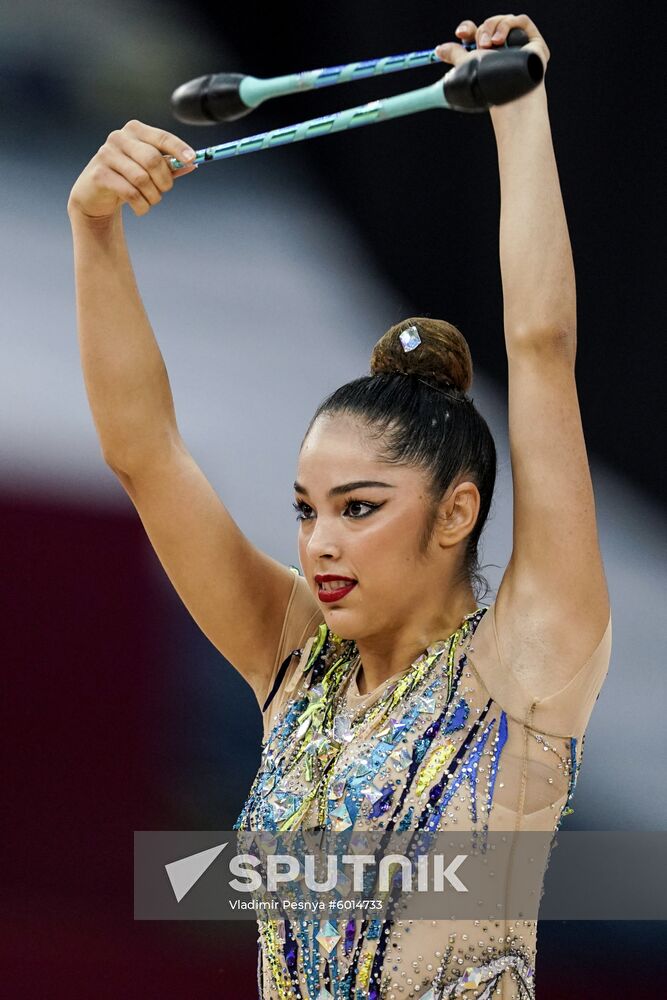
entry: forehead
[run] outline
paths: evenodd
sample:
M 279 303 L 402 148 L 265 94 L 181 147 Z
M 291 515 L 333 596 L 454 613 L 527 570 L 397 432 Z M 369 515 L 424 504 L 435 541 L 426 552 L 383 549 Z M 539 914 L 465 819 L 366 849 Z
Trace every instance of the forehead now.
M 299 456 L 299 467 L 325 460 L 347 460 L 379 463 L 379 457 L 367 427 L 360 421 L 351 416 L 342 414 L 319 416 L 304 441 Z
M 408 466 L 385 463 L 380 457 L 381 439 L 375 438 L 366 425 L 349 415 L 338 414 L 334 416 L 323 415 L 316 420 L 302 445 L 297 464 L 297 480 L 309 490 L 324 489 L 347 481 L 376 479 L 397 484 L 400 481 L 418 479 L 420 475 L 419 471 Z

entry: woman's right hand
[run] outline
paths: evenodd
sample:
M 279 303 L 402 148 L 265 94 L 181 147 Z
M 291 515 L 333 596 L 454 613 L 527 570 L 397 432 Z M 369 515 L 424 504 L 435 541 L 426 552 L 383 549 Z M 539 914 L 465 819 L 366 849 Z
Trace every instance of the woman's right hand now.
M 164 192 L 171 190 L 175 178 L 198 169 L 194 163 L 172 172 L 167 159 L 172 156 L 183 162 L 194 159 L 195 154 L 182 139 L 166 131 L 132 119 L 121 129 L 112 132 L 78 177 L 70 193 L 67 213 L 78 212 L 89 218 L 100 220 L 111 218 L 123 203 L 128 203 L 137 216 L 143 216 L 161 201 Z

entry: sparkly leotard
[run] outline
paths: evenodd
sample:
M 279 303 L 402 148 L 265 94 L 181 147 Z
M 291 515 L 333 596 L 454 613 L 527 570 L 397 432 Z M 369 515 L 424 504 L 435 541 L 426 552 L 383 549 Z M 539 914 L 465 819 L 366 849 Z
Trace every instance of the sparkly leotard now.
M 363 696 L 358 690 L 351 646 L 328 631 L 304 579 L 296 573 L 268 691 L 275 693 L 264 713 L 264 742 L 259 770 L 235 828 L 242 830 L 285 830 L 323 826 L 334 831 L 425 828 L 432 830 L 556 830 L 568 812 L 581 762 L 585 728 L 608 668 L 611 645 L 611 619 L 594 653 L 562 690 L 542 700 L 533 698 L 501 660 L 493 604 L 465 617 L 455 633 L 429 647 L 413 664 Z M 510 919 L 495 920 L 316 919 L 312 917 L 278 920 L 259 917 L 258 989 L 261 1000 L 439 1000 L 460 997 L 482 1000 L 535 1000 L 536 920 Z M 326 714 L 335 698 L 337 717 Z

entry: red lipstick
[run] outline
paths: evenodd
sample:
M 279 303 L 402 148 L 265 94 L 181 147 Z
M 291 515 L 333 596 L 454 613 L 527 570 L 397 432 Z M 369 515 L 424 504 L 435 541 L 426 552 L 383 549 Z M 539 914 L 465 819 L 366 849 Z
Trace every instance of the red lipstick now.
M 331 603 L 340 601 L 350 592 L 357 583 L 354 579 L 332 574 L 315 575 L 315 580 L 318 584 L 319 588 L 318 593 L 319 600 L 325 603 Z M 322 584 L 327 582 L 338 583 L 341 585 L 335 589 L 323 589 Z

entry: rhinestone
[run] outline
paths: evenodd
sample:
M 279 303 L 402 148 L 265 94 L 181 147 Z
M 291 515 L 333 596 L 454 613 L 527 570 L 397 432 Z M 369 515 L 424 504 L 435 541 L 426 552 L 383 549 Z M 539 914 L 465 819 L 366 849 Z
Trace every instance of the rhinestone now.
M 399 335 L 399 338 L 403 348 L 406 353 L 415 349 L 422 342 L 416 326 L 412 325 L 403 330 Z

